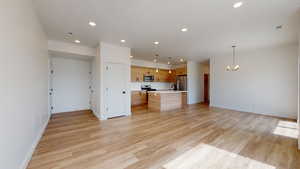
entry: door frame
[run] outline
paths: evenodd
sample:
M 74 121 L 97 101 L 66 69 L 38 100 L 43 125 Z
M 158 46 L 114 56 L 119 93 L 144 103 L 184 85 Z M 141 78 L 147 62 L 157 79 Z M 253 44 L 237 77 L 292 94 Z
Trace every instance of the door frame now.
M 69 56 L 64 57 L 64 56 L 54 56 L 49 54 L 48 65 L 48 106 L 49 106 L 48 109 L 50 115 L 58 113 L 65 113 L 63 112 L 55 112 L 54 103 L 54 93 L 55 95 L 54 83 L 55 69 L 53 61 L 54 58 L 63 58 L 73 60 L 77 60 L 87 62 L 89 65 L 88 75 L 87 75 L 89 80 L 88 81 L 88 93 L 89 97 L 88 98 L 88 102 L 89 108 L 83 110 L 91 110 L 92 107 L 91 102 L 92 104 L 93 86 L 93 81 L 92 77 L 93 73 L 92 66 L 92 59 L 88 59 L 80 58 Z M 82 111 L 81 110 L 77 110 L 80 111 Z M 75 111 L 77 111 L 76 109 Z M 71 110 L 70 112 L 72 112 Z
M 53 66 L 52 57 L 53 56 L 49 55 L 48 60 L 48 93 L 47 91 L 48 95 L 48 112 L 51 116 L 53 113 L 53 72 L 54 74 L 53 70 Z
M 203 93 L 204 103 L 209 104 L 210 102 L 210 77 L 208 73 L 204 73 L 203 78 Z

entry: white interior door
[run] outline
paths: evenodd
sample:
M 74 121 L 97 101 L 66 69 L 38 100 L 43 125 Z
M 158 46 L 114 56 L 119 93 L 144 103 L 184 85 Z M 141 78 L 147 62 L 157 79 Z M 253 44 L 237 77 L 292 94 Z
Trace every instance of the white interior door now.
M 105 71 L 105 84 L 104 82 L 105 88 L 105 105 L 107 114 L 106 115 L 107 118 L 116 117 L 126 115 L 126 92 L 127 94 L 126 87 L 126 70 L 125 65 L 121 64 L 106 64 Z
M 52 62 L 53 69 L 52 80 L 52 86 L 53 90 L 52 97 L 53 113 L 68 112 L 73 111 L 90 109 L 90 88 L 89 90 L 90 82 L 90 62 L 86 60 L 75 59 L 71 58 L 57 57 L 53 57 Z

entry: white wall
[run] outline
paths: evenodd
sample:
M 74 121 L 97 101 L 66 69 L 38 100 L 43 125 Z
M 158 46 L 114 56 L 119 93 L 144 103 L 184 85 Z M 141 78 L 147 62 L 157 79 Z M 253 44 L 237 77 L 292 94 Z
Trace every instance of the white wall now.
M 91 108 L 95 116 L 96 116 L 100 119 L 101 118 L 100 115 L 100 63 L 100 47 L 99 45 L 96 49 L 96 53 L 97 53 L 95 57 L 93 57 L 92 64 L 92 89 L 91 104 Z
M 266 49 L 262 49 L 250 52 L 241 52 L 237 51 L 237 55 L 241 69 L 237 72 L 227 72 L 225 69 L 226 65 L 231 63 L 231 55 L 222 55 L 211 58 L 211 106 L 221 107 L 231 109 L 249 112 L 292 118 L 296 118 L 297 114 L 297 45 L 288 45 L 290 46 L 277 47 Z
M 91 77 L 90 73 L 91 69 L 91 64 L 90 60 L 82 59 L 67 57 L 59 56 L 55 56 L 57 57 L 52 57 L 52 69 L 54 72 L 52 75 L 52 80 L 53 92 L 52 97 L 53 105 L 53 113 L 69 112 L 73 111 L 86 110 L 90 109 L 90 97 L 91 95 L 89 87 L 91 82 Z
M 194 104 L 198 103 L 203 102 L 203 67 L 201 63 L 190 61 L 188 61 L 187 64 L 187 75 L 188 83 L 187 81 L 188 97 L 188 104 Z
M 70 43 L 59 41 L 53 40 L 49 40 L 48 43 L 48 47 L 49 51 L 51 51 L 67 53 L 79 55 L 86 56 L 96 56 L 97 53 L 96 48 L 93 48 L 85 46 L 78 44 Z
M 298 37 L 298 117 L 297 122 L 298 120 L 299 129 L 298 129 L 300 132 L 300 32 L 299 30 Z M 300 135 L 299 133 L 298 148 L 299 150 L 300 148 Z M 299 24 L 300 26 L 300 23 Z
M 172 69 L 174 69 L 186 67 L 187 63 L 183 63 L 185 62 L 181 63 L 176 63 L 176 64 L 171 66 Z
M 129 57 L 130 55 L 130 48 L 117 46 L 107 43 L 101 42 L 97 50 L 97 56 L 94 58 L 92 66 L 93 72 L 93 89 L 95 90 L 92 102 L 94 102 L 92 105 L 92 109 L 96 112 L 94 112 L 96 116 L 102 120 L 103 120 L 107 119 L 105 106 L 105 93 L 104 82 L 106 77 L 104 73 L 105 73 L 105 64 L 110 63 L 117 63 L 124 64 L 126 68 L 126 73 L 127 75 L 125 79 L 127 79 L 126 82 L 126 93 L 125 97 L 127 98 L 126 101 L 126 113 L 127 115 L 131 115 L 131 97 L 130 93 L 131 89 L 130 76 L 130 70 L 131 62 Z
M 161 69 L 170 69 L 171 67 L 170 65 L 161 63 L 156 64 L 156 63 L 149 61 L 135 59 L 131 59 L 131 65 L 133 66 L 137 66 L 146 67 L 155 68 L 157 67 Z
M 48 108 L 48 60 L 47 41 L 44 33 L 33 9 L 32 0 L 9 0 L 1 3 L 0 10 L 0 20 L 3 23 L 0 28 L 0 36 L 2 40 L 0 42 L 0 55 L 1 59 L 0 66 L 0 131 L 0 169 L 14 169 L 25 168 L 37 143 L 43 131 L 49 117 Z

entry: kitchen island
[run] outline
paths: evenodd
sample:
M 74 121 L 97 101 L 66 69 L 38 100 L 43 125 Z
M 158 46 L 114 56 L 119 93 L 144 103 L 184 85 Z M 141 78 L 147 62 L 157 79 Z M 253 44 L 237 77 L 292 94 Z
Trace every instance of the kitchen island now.
M 149 91 L 148 98 L 148 109 L 151 111 L 167 111 L 177 109 L 184 107 L 187 103 L 187 91 L 176 91 L 170 90 L 168 91 Z

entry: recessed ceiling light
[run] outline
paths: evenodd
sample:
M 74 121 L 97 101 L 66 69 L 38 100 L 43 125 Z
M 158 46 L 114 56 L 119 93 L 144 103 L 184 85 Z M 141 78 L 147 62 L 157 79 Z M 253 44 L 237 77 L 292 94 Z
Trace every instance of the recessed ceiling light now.
M 234 3 L 233 7 L 236 8 L 238 8 L 242 6 L 243 4 L 243 2 L 239 1 L 241 2 L 238 2 Z
M 170 65 L 171 64 L 169 60 L 167 64 Z
M 184 59 L 182 58 L 181 57 L 180 62 L 184 62 Z
M 80 42 L 81 44 L 80 40 L 75 40 L 74 42 L 79 44 Z
M 182 28 L 181 31 L 183 32 L 187 32 L 188 30 L 188 28 Z
M 96 25 L 96 23 L 92 21 L 90 21 L 89 24 L 90 26 L 95 27 Z
M 119 42 L 124 43 L 126 42 L 126 40 L 122 40 Z
M 154 44 L 157 45 L 160 43 L 157 41 L 155 41 Z

